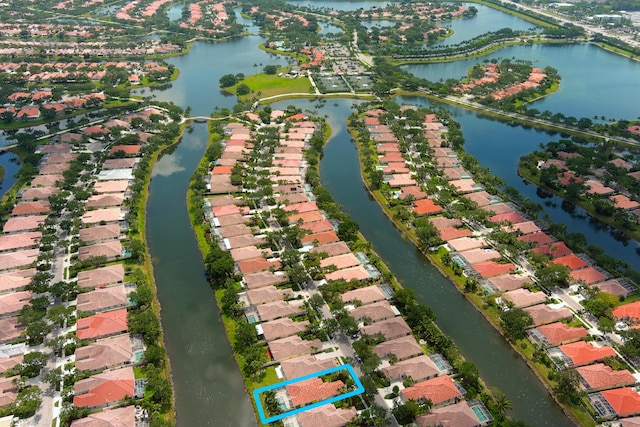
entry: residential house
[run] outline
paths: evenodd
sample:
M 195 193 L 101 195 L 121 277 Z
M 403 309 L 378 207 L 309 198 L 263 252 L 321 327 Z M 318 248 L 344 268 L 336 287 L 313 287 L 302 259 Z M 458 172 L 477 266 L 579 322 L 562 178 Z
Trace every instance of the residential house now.
M 86 346 L 77 348 L 75 352 L 75 358 L 76 368 L 80 371 L 100 371 L 104 369 L 120 367 L 131 364 L 134 357 L 132 347 L 131 339 L 129 334 L 125 334 L 99 340 Z
M 127 396 L 134 397 L 134 372 L 132 367 L 125 367 L 116 370 L 106 371 L 76 382 L 74 386 L 74 406 L 79 407 L 100 408 L 112 403 L 118 402 Z
M 452 403 L 458 403 L 463 398 L 466 393 L 460 384 L 455 383 L 449 375 L 445 375 L 437 377 L 421 382 L 415 384 L 400 391 L 400 395 L 403 401 L 414 400 L 414 401 L 431 400 L 433 409 L 445 406 Z

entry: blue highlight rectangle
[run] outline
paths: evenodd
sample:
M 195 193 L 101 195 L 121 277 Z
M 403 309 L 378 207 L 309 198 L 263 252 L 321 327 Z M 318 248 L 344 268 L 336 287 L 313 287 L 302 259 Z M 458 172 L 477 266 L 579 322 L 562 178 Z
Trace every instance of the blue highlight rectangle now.
M 307 410 L 328 404 L 354 396 L 364 392 L 364 388 L 353 368 L 349 363 L 331 368 L 290 380 L 259 388 L 253 392 L 260 419 L 263 424 L 267 424 L 281 419 L 289 417 Z M 260 394 L 265 392 L 309 379 L 318 377 L 346 369 L 353 379 L 356 386 L 356 389 L 309 405 L 267 418 L 266 418 L 260 398 Z

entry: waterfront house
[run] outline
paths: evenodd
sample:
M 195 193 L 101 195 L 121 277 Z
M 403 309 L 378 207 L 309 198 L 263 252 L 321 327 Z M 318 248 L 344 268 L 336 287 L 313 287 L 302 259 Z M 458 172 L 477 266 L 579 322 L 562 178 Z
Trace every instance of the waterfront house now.
M 125 334 L 97 341 L 86 346 L 77 348 L 75 352 L 75 356 L 76 368 L 80 371 L 100 371 L 107 368 L 113 368 L 122 367 L 132 363 L 133 357 L 133 352 L 130 334 Z
M 359 281 L 372 279 L 372 275 L 368 272 L 366 268 L 361 265 L 351 267 L 339 270 L 329 273 L 325 275 L 326 280 L 331 281 L 341 280 L 344 281 L 349 282 L 353 280 Z
M 129 303 L 128 293 L 124 285 L 118 285 L 105 288 L 101 288 L 85 293 L 81 293 L 77 298 L 77 310 L 86 313 L 104 312 L 127 307 Z
M 539 343 L 548 346 L 556 346 L 571 343 L 580 340 L 588 335 L 588 331 L 583 327 L 571 327 L 561 322 L 557 322 L 545 325 L 544 325 L 528 330 L 527 334 L 530 340 L 535 344 Z
M 487 244 L 485 238 L 477 238 L 468 236 L 450 240 L 447 243 L 449 247 L 455 251 L 460 252 L 485 247 Z
M 386 301 L 382 301 L 375 303 L 366 305 L 355 308 L 349 313 L 354 319 L 358 321 L 362 319 L 367 318 L 374 322 L 380 321 L 392 318 L 400 314 L 398 310 Z
M 94 224 L 98 224 L 102 225 L 110 223 L 118 223 L 122 220 L 124 220 L 124 216 L 120 207 L 115 207 L 113 208 L 109 208 L 92 210 L 88 211 L 82 216 L 81 220 L 83 224 L 88 225 Z
M 123 264 L 115 264 L 104 267 L 102 267 L 91 270 L 79 272 L 77 277 L 78 279 L 77 284 L 84 289 L 93 289 L 99 287 L 109 286 L 123 283 L 125 273 Z
M 43 187 L 39 188 L 30 188 L 25 190 L 21 193 L 21 197 L 23 201 L 27 201 L 46 200 L 50 197 L 58 193 L 60 189 L 56 187 Z
M 103 313 L 99 313 L 89 317 L 78 319 L 76 323 L 76 334 L 79 339 L 96 339 L 123 333 L 128 331 L 127 311 L 125 308 Z
M 392 365 L 381 368 L 382 371 L 387 378 L 392 381 L 401 381 L 410 378 L 418 382 L 446 374 L 451 373 L 452 368 L 449 364 L 441 355 L 436 353 L 431 355 L 421 355 L 401 361 Z
M 420 415 L 416 418 L 416 423 L 418 427 L 442 426 L 453 427 L 483 427 L 491 424 L 493 419 L 488 410 L 480 400 L 476 400 L 468 402 L 461 402 L 440 408 L 435 409 L 426 414 Z
M 553 259 L 568 255 L 573 252 L 568 248 L 564 242 L 554 242 L 543 246 L 539 246 L 531 250 L 534 252 L 543 254 L 551 256 Z
M 83 228 L 79 230 L 79 238 L 82 242 L 87 243 L 91 243 L 107 241 L 117 239 L 121 236 L 121 227 L 117 224 L 108 224 L 87 228 Z
M 404 402 L 411 400 L 417 401 L 430 400 L 434 409 L 445 406 L 452 403 L 458 403 L 463 398 L 466 393 L 460 384 L 456 383 L 449 375 L 445 375 L 437 377 L 421 382 L 415 384 L 400 391 L 400 396 Z
M 335 231 L 330 231 L 311 234 L 305 236 L 300 239 L 301 243 L 308 246 L 311 245 L 315 246 L 327 244 L 336 242 L 340 240 Z
M 47 214 L 50 210 L 50 202 L 43 200 L 42 201 L 22 202 L 17 203 L 14 207 L 11 213 L 12 216 L 24 216 L 42 214 Z
M 325 269 L 331 267 L 335 267 L 336 270 L 341 270 L 343 269 L 360 265 L 360 262 L 356 256 L 352 253 L 347 253 L 345 254 L 339 255 L 326 258 L 320 261 L 320 266 Z
M 129 182 L 122 180 L 116 180 L 114 181 L 99 181 L 95 183 L 93 189 L 94 193 L 100 194 L 115 193 L 125 193 L 129 186 Z
M 244 274 L 243 281 L 245 285 L 248 289 L 255 289 L 280 283 L 287 282 L 287 277 L 285 273 L 277 274 L 270 271 L 263 271 L 259 272 L 245 275 Z
M 411 329 L 402 317 L 398 316 L 393 318 L 374 323 L 361 327 L 360 330 L 363 335 L 376 336 L 381 335 L 387 340 L 391 340 L 411 334 Z
M 133 404 L 125 407 L 108 409 L 90 414 L 87 417 L 74 420 L 71 424 L 71 427 L 136 427 L 137 423 L 136 418 L 136 410 Z
M 587 365 L 604 360 L 607 357 L 616 357 L 617 355 L 613 348 L 606 346 L 598 347 L 584 341 L 579 341 L 572 343 L 563 345 L 548 350 L 550 356 L 553 361 L 556 358 L 562 360 L 562 364 L 567 367 L 577 367 Z
M 545 302 L 547 297 L 545 293 L 541 291 L 536 292 L 532 292 L 523 288 L 514 290 L 503 293 L 502 298 L 505 302 L 511 302 L 515 308 L 522 308 L 530 306 L 539 304 Z
M 596 410 L 599 417 L 609 420 L 609 419 L 629 417 L 640 414 L 640 395 L 635 388 L 626 387 L 614 389 L 606 390 L 596 393 L 589 394 L 588 399 L 590 403 Z
M 401 361 L 424 354 L 424 351 L 413 336 L 410 335 L 404 336 L 375 345 L 371 350 L 380 357 L 388 359 L 395 355 L 396 360 Z
M 257 311 L 261 321 L 267 321 L 299 314 L 303 313 L 304 309 L 302 305 L 302 301 L 296 300 L 291 302 L 283 301 L 277 301 L 256 306 Z
M 571 319 L 573 316 L 571 310 L 565 307 L 555 308 L 545 304 L 540 304 L 522 309 L 531 316 L 533 321 L 532 326 L 539 326 L 567 319 Z
M 587 267 L 590 265 L 574 254 L 570 254 L 565 256 L 556 258 L 551 262 L 558 265 L 562 265 L 566 267 L 570 270 L 576 270 Z
M 319 377 L 314 377 L 309 379 L 293 383 L 285 386 L 291 402 L 294 407 L 298 407 L 309 404 L 309 403 L 321 401 L 341 394 L 345 388 L 345 384 L 340 380 L 329 382 L 325 382 Z
M 480 274 L 482 278 L 489 278 L 509 273 L 515 271 L 515 266 L 510 263 L 499 263 L 492 261 L 488 261 L 477 263 L 472 265 L 472 268 Z
M 306 331 L 309 321 L 306 320 L 302 321 L 295 321 L 290 318 L 287 317 L 281 318 L 267 322 L 265 322 L 255 326 L 259 336 L 262 335 L 267 342 L 290 336 Z
M 316 246 L 310 249 L 310 252 L 321 253 L 326 253 L 330 257 L 349 253 L 350 249 L 346 243 L 342 241 L 331 243 Z
M 268 342 L 269 350 L 274 361 L 280 361 L 303 355 L 312 353 L 322 349 L 322 343 L 319 339 L 309 340 L 304 340 L 297 335 L 291 336 Z
M 290 299 L 294 297 L 294 294 L 292 290 L 288 288 L 286 289 L 279 289 L 272 285 L 260 288 L 248 290 L 246 294 L 249 301 L 251 305 L 258 305 L 266 303 L 278 301 L 286 299 Z
M 123 248 L 121 242 L 118 240 L 112 240 L 85 246 L 80 246 L 78 250 L 78 259 L 82 261 L 90 258 L 103 256 L 107 258 L 107 260 L 112 261 L 123 257 Z
M 74 406 L 79 407 L 87 407 L 93 409 L 100 408 L 112 403 L 119 401 L 127 396 L 134 397 L 134 375 L 133 368 L 129 367 L 125 367 L 115 370 L 107 371 L 76 382 L 74 386 Z
M 602 363 L 584 366 L 576 368 L 576 372 L 580 375 L 580 389 L 587 392 L 596 392 L 608 389 L 630 386 L 632 386 L 636 383 L 636 379 L 627 369 L 621 370 L 614 370 L 610 367 Z
M 345 409 L 337 408 L 332 404 L 329 404 L 307 410 L 297 414 L 298 422 L 300 427 L 342 427 L 356 416 L 357 412 L 353 406 Z
M 607 280 L 610 276 L 602 272 L 598 269 L 594 267 L 588 267 L 583 269 L 575 270 L 570 272 L 570 280 L 575 283 L 578 284 L 592 285 L 602 281 Z
M 302 356 L 282 361 L 280 366 L 286 379 L 289 380 L 316 373 L 328 369 L 338 366 L 336 359 L 331 357 L 321 359 L 313 355 L 304 355 Z
M 498 260 L 502 258 L 502 256 L 499 252 L 494 249 L 486 248 L 475 248 L 458 253 L 467 263 L 472 265 L 485 262 L 492 260 Z

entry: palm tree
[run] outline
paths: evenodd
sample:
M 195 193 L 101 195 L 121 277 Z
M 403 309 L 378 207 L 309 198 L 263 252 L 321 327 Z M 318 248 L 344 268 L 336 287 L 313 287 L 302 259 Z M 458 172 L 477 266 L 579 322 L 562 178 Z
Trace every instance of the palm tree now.
M 506 412 L 512 409 L 512 404 L 505 394 L 501 392 L 500 392 L 496 395 L 495 400 L 495 407 L 496 411 L 502 415 L 505 415 Z

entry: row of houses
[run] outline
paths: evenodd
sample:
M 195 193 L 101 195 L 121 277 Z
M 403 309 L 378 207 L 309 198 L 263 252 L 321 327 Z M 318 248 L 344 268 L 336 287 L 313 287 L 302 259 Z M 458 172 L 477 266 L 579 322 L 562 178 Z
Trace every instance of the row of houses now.
M 300 252 L 322 254 L 320 264 L 324 278 L 315 280 L 314 287 L 337 281 L 353 283 L 357 287 L 340 295 L 349 315 L 358 322 L 361 334 L 384 338 L 371 350 L 383 359 L 380 370 L 401 389 L 400 400 L 432 400 L 435 410 L 422 420 L 420 425 L 427 425 L 438 417 L 453 417 L 466 422 L 459 426 L 486 425 L 491 422 L 491 416 L 480 401 L 464 402 L 465 391 L 451 375 L 451 365 L 439 354 L 426 355 L 397 309 L 390 302 L 393 293 L 390 286 L 371 284 L 380 274 L 361 253 L 353 253 L 347 244 L 339 239 L 334 222 L 318 209 L 313 194 L 304 179 L 306 167 L 303 151 L 317 126 L 301 117 L 301 121 L 287 125 L 288 132 L 282 132 L 269 170 L 276 206 L 282 207 L 290 227 L 299 226 L 303 231 Z M 249 322 L 255 325 L 258 336 L 266 341 L 271 359 L 277 366 L 276 371 L 282 380 L 291 380 L 336 366 L 339 362 L 330 345 L 317 339 L 302 339 L 310 321 L 297 319 L 305 313 L 303 302 L 313 291 L 291 287 L 277 254 L 265 245 L 265 232 L 274 230 L 275 223 L 257 227 L 252 219 L 259 211 L 245 206 L 242 200 L 227 194 L 207 199 L 211 213 L 207 217 L 221 246 L 230 251 L 238 273 L 242 275 L 243 290 L 239 295 Z M 226 129 L 227 138 L 222 155 L 211 171 L 209 186 L 212 194 L 228 192 L 232 171 L 254 150 L 263 149 L 254 145 L 251 129 L 244 125 L 231 123 Z M 294 383 L 275 392 L 284 412 L 335 396 L 345 385 L 340 381 L 324 382 L 319 377 Z M 302 412 L 286 420 L 292 426 L 342 426 L 357 414 L 354 408 L 338 409 L 332 404 Z M 402 385 L 409 377 L 416 383 L 409 387 Z M 394 402 L 390 400 L 387 405 L 392 409 Z M 389 391 L 381 390 L 383 398 Z
M 171 43 L 167 43 L 160 40 L 152 40 L 148 39 L 136 42 L 128 41 L 125 45 L 117 46 L 105 41 L 84 42 L 70 41 L 43 41 L 12 39 L 4 39 L 0 41 L 0 55 L 11 56 L 32 56 L 40 54 L 43 49 L 49 57 L 66 56 L 76 56 L 123 57 L 158 55 L 180 52 L 180 46 Z
M 226 1 L 221 2 L 210 0 L 205 0 L 189 5 L 189 17 L 186 22 L 181 22 L 180 27 L 213 33 L 218 32 L 222 32 L 227 30 L 231 27 L 227 22 L 229 17 L 226 11 L 226 6 L 230 3 Z M 210 24 L 213 28 L 209 28 Z

